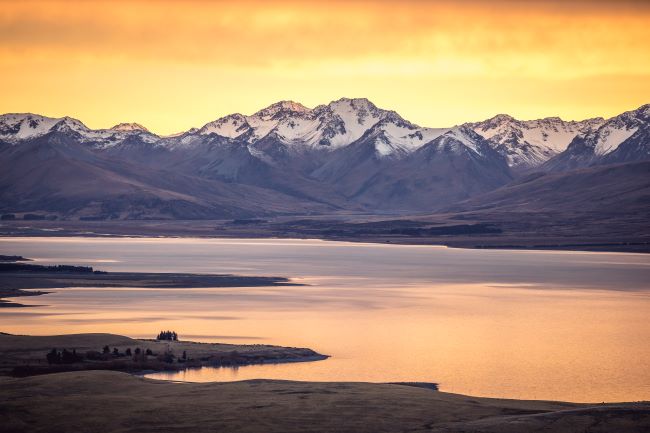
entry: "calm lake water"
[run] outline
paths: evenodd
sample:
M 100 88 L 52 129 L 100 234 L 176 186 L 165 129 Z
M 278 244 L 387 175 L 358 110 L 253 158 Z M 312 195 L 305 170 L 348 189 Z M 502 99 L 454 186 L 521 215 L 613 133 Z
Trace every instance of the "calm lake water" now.
M 469 250 L 439 247 L 362 244 L 306 240 L 156 239 L 94 238 L 1 238 L 0 254 L 19 254 L 44 263 L 85 264 L 108 271 L 183 272 L 286 276 L 307 286 L 197 289 L 59 289 L 48 295 L 18 300 L 35 307 L 0 310 L 0 331 L 21 334 L 54 334 L 88 332 L 108 332 L 151 339 L 161 329 L 175 329 L 183 340 L 258 343 L 308 347 L 332 357 L 326 361 L 233 368 L 206 368 L 171 374 L 153 374 L 152 378 L 193 381 L 225 381 L 261 378 L 325 381 L 423 381 L 440 383 L 441 390 L 480 396 L 581 401 L 613 401 L 650 400 L 650 256 L 635 254 Z

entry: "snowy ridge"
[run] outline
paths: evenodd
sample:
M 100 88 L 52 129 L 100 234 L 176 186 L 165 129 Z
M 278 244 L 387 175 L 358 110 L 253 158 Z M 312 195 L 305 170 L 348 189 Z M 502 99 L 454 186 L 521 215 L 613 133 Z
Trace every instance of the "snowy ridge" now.
M 110 130 L 126 132 L 132 131 L 136 131 L 149 132 L 145 127 L 137 123 L 120 123 L 110 128 Z
M 577 135 L 587 133 L 603 124 L 604 119 L 600 118 L 589 119 L 582 121 L 565 121 L 556 117 L 525 121 L 518 120 L 508 115 L 501 114 L 485 121 L 466 124 L 476 132 L 492 143 L 493 148 L 503 155 L 511 167 L 534 167 L 563 152 Z
M 469 152 L 479 156 L 484 156 L 484 149 L 481 148 L 485 141 L 481 136 L 474 132 L 471 128 L 461 125 L 450 129 L 443 133 L 428 144 L 427 146 L 435 145 L 436 151 L 440 152 L 444 151 L 459 154 L 465 152 Z
M 388 155 L 396 151 L 412 151 L 444 132 L 447 128 L 421 128 L 406 121 L 394 112 L 377 108 L 372 102 L 363 98 L 352 99 L 342 98 L 336 101 L 310 109 L 301 104 L 291 101 L 278 102 L 249 116 L 238 114 L 228 115 L 205 125 L 199 130 L 199 134 L 207 135 L 213 134 L 232 139 L 240 138 L 250 144 L 269 137 L 273 137 L 294 150 L 301 148 L 313 148 L 332 151 L 348 145 L 360 139 L 378 125 L 385 134 L 381 137 L 377 136 L 377 152 L 381 155 Z
M 19 113 L 8 113 L 0 116 L 0 139 L 12 142 L 33 138 L 44 135 L 52 129 L 62 118 L 53 118 L 27 113 L 23 114 Z
M 642 126 L 650 124 L 650 104 L 647 104 L 635 110 L 625 112 L 604 122 L 599 128 L 586 135 L 586 139 L 593 148 L 595 155 L 602 156 L 609 154 L 617 150 L 619 146 L 635 134 Z
M 578 136 L 594 156 L 602 157 L 615 153 L 623 143 L 633 140 L 642 151 L 626 150 L 626 155 L 642 154 L 650 120 L 650 104 L 609 119 L 595 118 L 582 121 L 565 121 L 557 117 L 523 121 L 502 113 L 482 122 L 467 123 L 453 128 L 427 128 L 410 123 L 393 111 L 381 109 L 365 98 L 342 98 L 311 109 L 295 101 L 280 101 L 250 115 L 236 113 L 222 117 L 199 128 L 164 137 L 153 134 L 138 123 L 121 123 L 109 129 L 90 129 L 78 120 L 68 117 L 54 118 L 32 114 L 7 114 L 0 116 L 0 140 L 14 144 L 53 132 L 73 134 L 78 141 L 99 150 L 122 146 L 144 144 L 171 149 L 190 149 L 208 144 L 212 146 L 242 146 L 258 159 L 268 161 L 287 155 L 313 152 L 328 153 L 361 142 L 372 149 L 377 158 L 401 158 L 411 154 L 440 137 L 438 144 L 461 152 L 464 148 L 480 155 L 487 139 L 487 144 L 506 159 L 509 166 L 514 169 L 536 168 L 565 153 Z
M 36 138 L 52 132 L 72 133 L 77 134 L 81 142 L 94 145 L 95 147 L 102 148 L 110 147 L 135 135 L 139 136 L 144 142 L 153 143 L 157 142 L 159 137 L 149 132 L 146 128 L 136 123 L 121 123 L 111 128 L 94 130 L 89 128 L 80 121 L 71 117 L 53 118 L 27 113 L 13 113 L 0 115 L 0 139 L 14 144 L 24 140 Z

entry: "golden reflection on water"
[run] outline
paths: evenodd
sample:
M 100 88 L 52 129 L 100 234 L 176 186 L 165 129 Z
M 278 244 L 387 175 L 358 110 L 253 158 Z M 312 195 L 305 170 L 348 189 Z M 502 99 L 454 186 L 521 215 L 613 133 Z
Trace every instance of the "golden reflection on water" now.
M 79 288 L 58 290 L 49 295 L 18 299 L 22 303 L 41 307 L 0 310 L 0 331 L 21 334 L 49 334 L 91 332 L 108 332 L 150 339 L 161 329 L 175 329 L 183 339 L 253 344 L 258 343 L 309 347 L 332 358 L 317 362 L 190 370 L 174 374 L 160 373 L 148 377 L 194 381 L 223 381 L 259 378 L 328 381 L 436 381 L 444 391 L 481 396 L 578 401 L 625 401 L 650 399 L 650 291 L 644 288 L 648 268 L 648 256 L 557 253 L 465 251 L 401 247 L 363 247 L 363 256 L 357 260 L 359 246 L 312 243 L 262 241 L 270 249 L 247 261 L 261 243 L 216 243 L 218 252 L 198 252 L 190 262 L 171 265 L 167 257 L 150 259 L 145 250 L 131 252 L 140 262 L 121 260 L 127 244 L 91 240 L 99 252 L 56 250 L 53 255 L 106 259 L 100 267 L 111 270 L 133 269 L 138 263 L 149 270 L 206 270 L 201 263 L 223 256 L 223 263 L 240 263 L 256 273 L 295 276 L 307 286 L 194 289 L 131 289 Z M 485 273 L 466 282 L 442 281 L 466 274 L 479 268 Z M 607 290 L 612 284 L 597 272 L 616 273 L 621 282 L 617 290 Z M 175 260 L 196 249 L 181 250 L 192 240 L 176 241 Z M 15 243 L 1 253 L 22 253 Z M 296 244 L 307 249 L 289 253 Z M 538 284 L 542 280 L 554 280 L 547 286 Z M 302 256 L 310 265 L 299 265 Z M 509 282 L 518 271 L 517 283 Z M 407 267 L 408 273 L 395 275 Z M 335 257 L 345 252 L 340 262 Z
M 222 381 L 261 378 L 330 381 L 438 381 L 444 391 L 483 396 L 580 401 L 617 401 L 650 398 L 650 320 L 650 298 L 647 293 L 576 290 L 544 290 L 476 285 L 412 286 L 405 288 L 383 288 L 382 300 L 368 304 L 345 295 L 343 300 L 322 286 L 309 310 L 299 311 L 287 307 L 303 290 L 314 291 L 313 287 L 217 289 L 66 289 L 45 297 L 28 298 L 26 304 L 46 303 L 50 306 L 16 311 L 1 320 L 5 332 L 35 334 L 82 332 L 110 332 L 133 336 L 150 338 L 162 328 L 182 330 L 181 336 L 191 340 L 276 344 L 310 347 L 333 357 L 319 362 L 189 370 L 175 374 L 159 373 L 148 377 L 193 381 Z M 111 299 L 120 299 L 120 293 L 129 293 L 129 303 L 111 306 Z M 281 305 L 265 307 L 262 299 L 270 294 Z

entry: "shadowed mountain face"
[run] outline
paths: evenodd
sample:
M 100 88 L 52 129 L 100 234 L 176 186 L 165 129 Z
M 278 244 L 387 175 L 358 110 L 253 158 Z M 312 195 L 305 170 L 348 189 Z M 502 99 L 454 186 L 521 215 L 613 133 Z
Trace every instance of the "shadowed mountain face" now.
M 227 218 L 284 214 L 326 213 L 342 210 L 362 212 L 408 212 L 433 211 L 493 191 L 510 183 L 518 174 L 535 169 L 547 172 L 559 172 L 597 165 L 640 161 L 650 159 L 650 109 L 648 105 L 609 119 L 591 119 L 580 122 L 564 122 L 558 117 L 524 122 L 502 114 L 486 121 L 449 128 L 427 128 L 412 124 L 393 111 L 380 109 L 366 99 L 342 99 L 310 109 L 292 101 L 278 102 L 250 116 L 233 114 L 175 136 L 159 137 L 137 123 L 121 123 L 109 129 L 91 130 L 79 121 L 67 117 L 58 119 L 30 114 L 7 114 L 0 117 L 0 213 L 49 213 L 68 218 Z
M 503 187 L 471 199 L 456 204 L 447 209 L 456 212 L 460 211 L 539 212 L 553 211 L 559 214 L 580 213 L 605 213 L 612 215 L 630 213 L 650 219 L 650 161 L 632 163 L 600 166 L 560 173 L 537 173 L 526 176 Z
M 488 191 L 503 185 L 511 180 L 510 172 L 504 158 L 491 148 L 486 141 L 468 128 L 461 127 L 451 129 L 412 153 L 401 156 L 383 157 L 377 153 L 375 145 L 377 138 L 372 134 L 340 151 L 336 159 L 325 165 L 318 171 L 318 175 L 334 184 L 342 194 L 370 209 L 379 207 L 407 212 L 438 209 L 442 206 Z
M 3 210 L 19 210 L 25 212 L 36 212 L 43 211 L 66 216 L 72 215 L 84 218 L 173 218 L 184 219 L 207 218 L 229 218 L 277 213 L 302 212 L 323 212 L 329 210 L 328 206 L 296 199 L 272 190 L 186 175 L 178 171 L 151 168 L 135 164 L 123 159 L 113 159 L 79 144 L 66 135 L 57 132 L 53 132 L 18 146 L 7 146 L 0 151 L 3 169 L 0 174 L 0 200 Z

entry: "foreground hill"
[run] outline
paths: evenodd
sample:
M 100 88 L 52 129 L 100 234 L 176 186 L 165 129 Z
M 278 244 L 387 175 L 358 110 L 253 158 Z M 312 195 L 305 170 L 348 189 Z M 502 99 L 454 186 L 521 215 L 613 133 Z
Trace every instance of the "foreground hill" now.
M 616 432 L 621 433 L 647 431 L 650 427 L 650 403 L 589 404 L 491 399 L 450 394 L 417 387 L 395 384 L 345 383 L 318 383 L 260 380 L 224 383 L 175 383 L 150 380 L 114 372 L 82 372 L 54 374 L 20 379 L 0 378 L 0 405 L 3 417 L 2 431 L 8 433 L 77 431 L 110 432 L 144 431 L 173 432 L 311 432 L 481 432 L 486 433 L 545 432 L 566 433 L 580 431 L 596 433 Z

